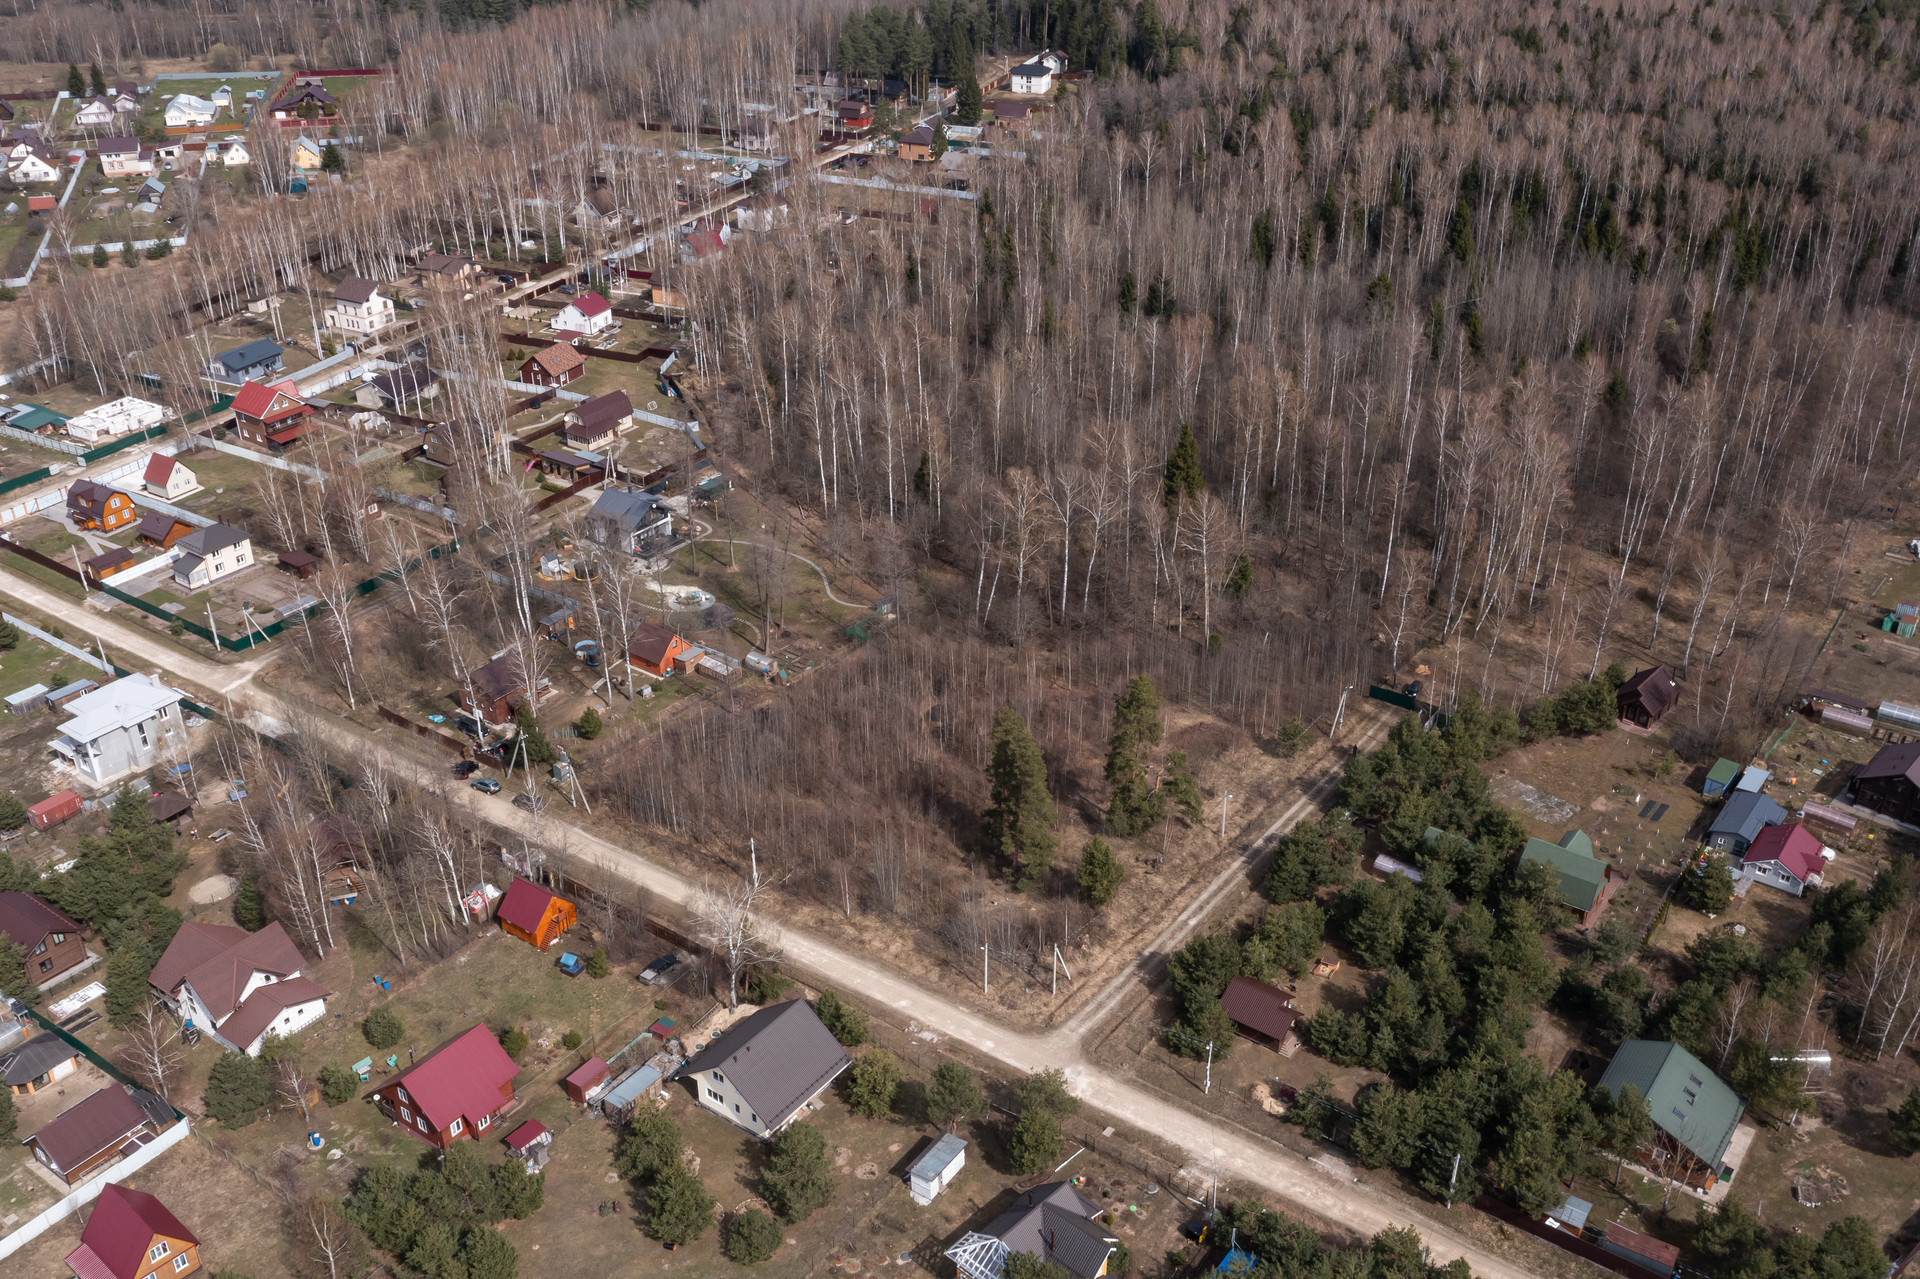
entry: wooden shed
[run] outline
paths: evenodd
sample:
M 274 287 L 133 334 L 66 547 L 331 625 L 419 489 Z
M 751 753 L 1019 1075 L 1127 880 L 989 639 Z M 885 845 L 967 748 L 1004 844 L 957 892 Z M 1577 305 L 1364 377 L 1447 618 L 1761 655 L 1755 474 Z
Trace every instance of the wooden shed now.
M 544 951 L 576 922 L 576 910 L 572 903 L 525 879 L 515 878 L 496 909 L 496 919 L 504 931 Z
M 577 1104 L 585 1105 L 609 1077 L 610 1069 L 608 1063 L 598 1057 L 592 1057 L 565 1078 L 563 1087 L 569 1097 Z

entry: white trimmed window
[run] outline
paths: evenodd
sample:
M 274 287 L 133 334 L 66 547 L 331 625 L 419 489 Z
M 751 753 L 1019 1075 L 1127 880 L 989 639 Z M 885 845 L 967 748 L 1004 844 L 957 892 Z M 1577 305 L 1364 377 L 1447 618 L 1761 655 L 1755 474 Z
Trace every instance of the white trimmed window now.
M 449 1131 L 451 1135 L 457 1136 L 463 1131 L 464 1123 L 463 1119 L 456 1118 L 450 1126 Z
M 171 1250 L 170 1244 L 164 1239 L 153 1244 L 148 1251 L 149 1261 L 156 1262 L 165 1257 Z
M 476 1128 L 479 1130 L 484 1130 L 490 1126 L 491 1116 L 483 1115 L 476 1121 Z
M 175 1257 L 172 1267 L 176 1273 L 183 1271 L 191 1264 L 191 1259 L 189 1255 L 184 1252 Z

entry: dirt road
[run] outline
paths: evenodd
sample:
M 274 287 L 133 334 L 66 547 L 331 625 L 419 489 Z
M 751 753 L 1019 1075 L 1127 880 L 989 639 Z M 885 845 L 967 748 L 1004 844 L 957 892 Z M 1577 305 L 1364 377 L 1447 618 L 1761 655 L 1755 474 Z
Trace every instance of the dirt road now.
M 1386 1188 L 1352 1182 L 1311 1164 L 1292 1152 L 1167 1102 L 1088 1061 L 1081 1041 L 1149 972 L 1138 965 L 1120 974 L 1082 1012 L 1048 1033 L 1033 1036 L 1010 1030 L 991 1019 L 807 933 L 771 924 L 787 964 L 830 979 L 838 987 L 891 1010 L 891 1018 L 957 1041 L 1020 1072 L 1059 1066 L 1088 1106 L 1179 1147 L 1195 1166 L 1247 1184 L 1366 1236 L 1390 1227 L 1412 1227 L 1440 1262 L 1463 1256 L 1481 1279 L 1523 1279 L 1529 1272 L 1468 1242 Z M 228 667 L 197 658 L 6 570 L 0 570 L 0 591 L 101 640 L 121 662 L 158 670 L 231 698 L 236 714 L 250 710 L 325 735 L 355 752 L 378 751 L 391 772 L 467 806 L 491 822 L 601 867 L 609 873 L 646 888 L 660 900 L 684 907 L 698 890 L 695 882 L 571 824 L 552 811 L 530 813 L 512 805 L 508 794 L 488 796 L 454 782 L 446 769 L 431 769 L 341 720 L 320 720 L 249 681 L 274 653 Z M 1205 901 L 1224 902 L 1247 861 L 1237 858 L 1155 944 L 1175 945 L 1206 919 Z M 1331 783 L 1324 778 L 1261 837 L 1263 841 L 1314 810 Z M 1385 733 L 1384 717 L 1368 733 Z

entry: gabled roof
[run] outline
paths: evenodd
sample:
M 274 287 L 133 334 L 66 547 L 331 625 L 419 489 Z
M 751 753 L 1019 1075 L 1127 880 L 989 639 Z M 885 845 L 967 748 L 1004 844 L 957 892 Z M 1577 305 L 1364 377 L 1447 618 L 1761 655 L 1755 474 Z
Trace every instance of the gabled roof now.
M 1591 844 L 1582 831 L 1566 832 L 1558 845 L 1535 837 L 1529 839 L 1521 855 L 1521 861 L 1546 865 L 1557 873 L 1559 898 L 1566 905 L 1583 912 L 1591 909 L 1600 896 L 1608 876 L 1608 864 L 1590 854 Z
M 770 1132 L 778 1128 L 851 1063 L 851 1059 L 805 1001 L 795 1000 L 762 1009 L 743 1019 L 675 1072 L 674 1079 L 719 1069 Z
M 1683 1047 L 1666 1041 L 1630 1040 L 1621 1045 L 1599 1084 L 1617 1098 L 1622 1088 L 1631 1085 L 1640 1091 L 1656 1124 L 1717 1172 L 1745 1106 L 1731 1088 Z
M 625 389 L 620 389 L 598 395 L 579 403 L 573 411 L 580 425 L 589 428 L 608 429 L 633 414 L 633 406 Z
M 67 508 L 95 512 L 103 511 L 118 491 L 109 486 L 90 479 L 81 479 L 73 482 L 67 493 Z
M 1730 834 L 1751 841 L 1766 826 L 1782 822 L 1788 814 L 1781 806 L 1769 798 L 1756 792 L 1737 792 L 1728 799 L 1709 827 L 1709 835 Z
M 1637 673 L 1622 684 L 1616 697 L 1621 704 L 1636 702 L 1645 708 L 1656 719 L 1669 709 L 1678 695 L 1669 669 L 1663 664 Z
M 148 800 L 149 815 L 157 822 L 174 820 L 192 811 L 193 803 L 182 793 L 177 791 L 155 792 Z
M 534 353 L 527 362 L 535 364 L 551 376 L 557 376 L 583 366 L 586 358 L 568 343 L 557 342 L 550 346 Z
M 103 1186 L 78 1248 L 64 1259 L 79 1279 L 137 1279 L 155 1235 L 196 1246 L 202 1241 L 153 1195 L 109 1182 Z
M 335 288 L 335 299 L 358 304 L 368 302 L 375 294 L 379 286 L 375 282 L 354 276 L 348 276 Z
M 79 1051 L 55 1033 L 47 1031 L 33 1037 L 17 1048 L 0 1056 L 0 1082 L 10 1086 L 22 1086 L 79 1055 Z
M 584 317 L 590 318 L 611 311 L 610 303 L 602 296 L 596 292 L 589 291 L 576 296 L 569 306 Z
M 184 983 L 189 985 L 218 1023 L 235 1011 L 245 986 L 255 972 L 267 972 L 279 978 L 289 978 L 304 966 L 303 958 L 282 925 L 276 920 L 255 934 L 233 926 L 193 922 L 183 924 L 150 975 L 150 984 L 171 995 Z
M 514 926 L 530 933 L 536 931 L 544 918 L 550 904 L 556 899 L 555 894 L 528 880 L 516 877 L 502 898 L 496 910 L 496 921 Z
M 283 348 L 270 339 L 261 338 L 218 354 L 217 359 L 230 372 L 236 372 L 264 362 L 268 362 L 283 354 Z
M 372 386 L 384 398 L 395 401 L 418 397 L 437 382 L 437 378 L 424 361 L 415 361 L 375 376 L 371 381 Z
M 185 521 L 161 511 L 150 511 L 142 517 L 137 526 L 137 535 L 159 541 L 163 541 L 176 525 L 187 526 Z
M 248 542 L 251 536 L 245 531 L 225 524 L 216 523 L 196 530 L 182 538 L 175 544 L 188 553 L 203 556 L 213 555 L 224 549 Z
M 176 464 L 172 456 L 161 453 L 156 453 L 151 456 L 143 474 L 143 483 L 151 485 L 165 485 Z
M 413 1104 L 437 1130 L 445 1131 L 455 1119 L 492 1114 L 502 1106 L 501 1089 L 517 1075 L 517 1067 L 483 1023 L 444 1043 L 380 1087 L 382 1093 L 397 1085 L 405 1087 Z
M 1244 976 L 1231 979 L 1221 998 L 1221 1007 L 1235 1023 L 1277 1040 L 1283 1040 L 1297 1019 L 1297 1013 L 1287 1006 L 1285 993 L 1265 982 Z
M 1823 872 L 1826 861 L 1823 842 L 1803 824 L 1792 823 L 1766 827 L 1755 836 L 1743 858 L 1743 864 L 1750 865 L 1767 862 L 1777 862 L 1796 878 L 1804 882 Z
M 0 892 L 0 933 L 30 953 L 47 934 L 54 932 L 79 933 L 82 926 L 36 894 L 19 891 Z
M 1007 1212 L 986 1227 L 984 1233 L 998 1239 L 1009 1249 L 1059 1263 L 1076 1279 L 1094 1279 L 1118 1240 L 1094 1219 L 1102 1210 L 1068 1181 L 1035 1187 L 1020 1196 Z
M 672 631 L 651 622 L 641 621 L 637 625 L 629 644 L 629 652 L 632 657 L 652 666 L 661 666 L 677 644 L 684 648 L 687 642 Z
M 670 511 L 654 496 L 648 493 L 608 490 L 601 494 L 589 512 L 589 517 L 617 524 L 630 531 L 653 525 L 663 519 L 670 518 Z
M 1920 787 L 1920 741 L 1885 746 L 1879 750 L 1870 761 L 1856 769 L 1853 776 L 1856 780 L 1901 776 Z
M 96 144 L 96 152 L 103 158 L 111 155 L 128 154 L 137 154 L 140 149 L 139 139 L 128 137 L 116 137 L 100 138 Z
M 331 993 L 308 978 L 298 977 L 266 984 L 247 997 L 227 1020 L 218 1027 L 220 1036 L 243 1051 L 272 1026 L 275 1019 L 287 1008 L 325 998 Z
M 26 1139 L 34 1141 L 47 1156 L 53 1168 L 64 1174 L 85 1161 L 112 1147 L 154 1119 L 124 1087 L 116 1083 L 95 1092 L 71 1107 Z
M 85 567 L 97 577 L 104 576 L 115 572 L 120 568 L 135 561 L 136 557 L 133 552 L 125 548 L 115 547 L 108 551 L 84 561 Z
M 935 136 L 932 128 L 926 125 L 922 125 L 915 128 L 908 133 L 903 141 L 910 145 L 931 146 Z
M 289 379 L 271 385 L 252 380 L 247 381 L 235 395 L 231 407 L 236 414 L 264 422 L 272 422 L 307 409 L 305 402 L 299 399 L 294 383 Z M 282 403 L 282 396 L 290 403 Z
M 152 719 L 179 702 L 184 694 L 162 684 L 153 677 L 140 672 L 112 682 L 69 703 L 64 709 L 71 718 L 61 726 L 64 734 L 75 742 L 91 742 L 113 729 L 127 727 Z
M 525 693 L 526 671 L 518 655 L 513 652 L 508 652 L 475 670 L 472 677 L 475 690 L 482 700 L 488 702 Z M 549 681 L 543 675 L 537 680 L 540 687 L 546 687 Z

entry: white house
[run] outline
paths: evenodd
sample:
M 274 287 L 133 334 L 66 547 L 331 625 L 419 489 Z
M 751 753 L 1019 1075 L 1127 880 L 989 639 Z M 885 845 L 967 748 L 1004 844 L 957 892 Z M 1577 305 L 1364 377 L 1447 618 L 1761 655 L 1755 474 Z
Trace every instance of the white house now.
M 323 1018 L 328 991 L 302 975 L 303 956 L 277 920 L 254 934 L 237 927 L 197 922 L 183 924 L 150 974 L 149 982 L 157 998 L 181 1017 L 231 1050 L 257 1056 L 267 1035 L 289 1036 Z
M 1020 94 L 1044 94 L 1051 91 L 1052 85 L 1053 69 L 1044 62 L 1030 62 L 1012 68 L 1010 75 L 1012 92 Z
M 103 174 L 108 177 L 148 176 L 154 172 L 154 160 L 151 152 L 142 152 L 137 138 L 116 136 L 101 138 L 96 148 Z
M 16 184 L 42 184 L 54 182 L 59 178 L 59 170 L 52 157 L 45 152 L 29 148 L 10 159 L 7 168 L 9 179 Z
M 218 144 L 219 149 L 218 153 L 222 163 L 229 167 L 243 166 L 250 163 L 251 156 L 242 139 L 236 137 L 223 140 Z
M 249 535 L 244 531 L 227 525 L 216 523 L 187 535 L 174 544 L 179 553 L 173 564 L 173 576 L 177 585 L 197 590 L 253 564 Z
M 53 751 L 84 779 L 100 787 L 153 764 L 156 750 L 165 740 L 181 740 L 186 731 L 177 706 L 183 695 L 150 676 L 136 673 L 115 681 L 75 699 L 63 708 L 70 717 L 62 726 L 62 734 L 51 743 Z
M 168 454 L 155 452 L 150 459 L 143 475 L 143 485 L 148 492 L 170 502 L 193 491 L 199 487 L 195 473 Z
M 230 86 L 224 84 L 215 89 L 211 96 L 211 100 L 214 105 L 221 108 L 231 108 L 233 92 Z
M 1050 72 L 1057 75 L 1065 71 L 1068 65 L 1067 55 L 1060 51 L 1050 49 L 1035 57 L 1032 61 L 1046 66 Z
M 1797 897 L 1803 895 L 1807 887 L 1822 885 L 1825 866 L 1837 855 L 1804 825 L 1795 822 L 1765 827 L 1755 836 L 1744 855 L 1738 872 L 1750 880 L 1766 884 Z
M 94 444 L 108 439 L 158 426 L 172 416 L 172 411 L 162 405 L 133 397 L 122 398 L 97 406 L 69 419 L 66 425 L 67 436 L 80 442 Z
M 746 1017 L 683 1064 L 670 1078 L 691 1080 L 702 1105 L 765 1141 L 771 1139 L 852 1063 L 848 1055 L 804 1000 L 796 1000 L 762 1009 Z
M 85 101 L 75 110 L 75 126 L 85 129 L 97 129 L 111 126 L 115 120 L 115 112 L 112 104 L 107 98 L 101 97 Z
M 613 326 L 616 321 L 609 302 L 596 292 L 586 292 L 577 297 L 553 316 L 552 327 L 556 330 L 564 330 L 589 335 L 597 334 Z
M 188 94 L 181 94 L 170 100 L 164 111 L 164 122 L 167 127 L 175 128 L 210 125 L 217 119 L 219 109 L 214 102 Z
M 375 282 L 349 276 L 336 289 L 333 302 L 323 314 L 326 327 L 353 334 L 372 334 L 390 325 L 397 319 L 392 300 L 380 294 Z

